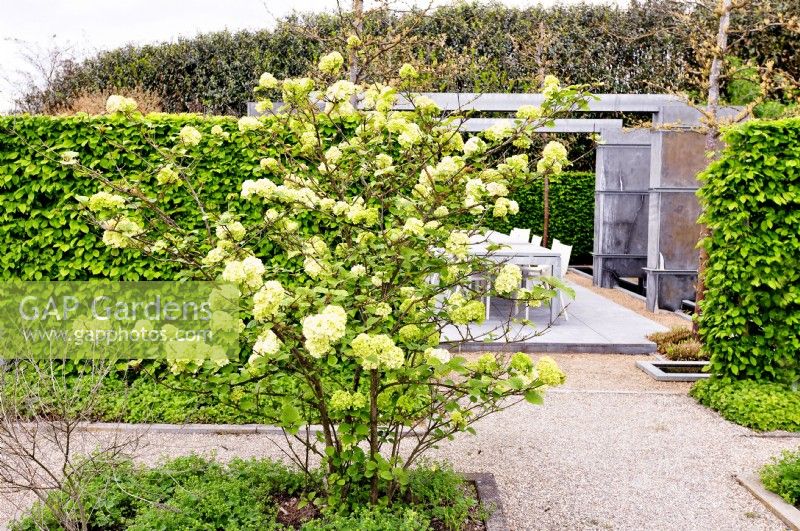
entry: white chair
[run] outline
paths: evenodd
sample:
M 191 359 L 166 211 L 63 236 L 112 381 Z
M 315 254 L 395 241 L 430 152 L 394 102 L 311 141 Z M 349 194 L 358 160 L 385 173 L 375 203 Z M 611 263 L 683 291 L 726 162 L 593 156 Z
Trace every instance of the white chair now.
M 542 236 L 533 234 L 535 235 L 531 235 L 530 243 L 537 246 L 540 246 L 542 241 Z
M 511 230 L 509 237 L 512 240 L 511 243 L 529 243 L 530 239 L 530 229 L 525 229 L 515 228 Z
M 548 274 L 552 276 L 555 272 L 553 271 L 551 266 L 531 266 L 527 268 L 523 268 L 523 278 L 526 289 L 531 289 L 535 278 L 541 276 Z M 573 247 L 562 243 L 558 239 L 554 239 L 551 250 L 560 253 L 561 265 L 560 277 L 563 279 L 567 272 Z M 568 320 L 568 314 L 565 308 L 563 293 L 559 290 L 558 295 L 559 300 L 565 319 Z M 526 306 L 526 319 L 528 319 L 529 313 L 529 307 Z

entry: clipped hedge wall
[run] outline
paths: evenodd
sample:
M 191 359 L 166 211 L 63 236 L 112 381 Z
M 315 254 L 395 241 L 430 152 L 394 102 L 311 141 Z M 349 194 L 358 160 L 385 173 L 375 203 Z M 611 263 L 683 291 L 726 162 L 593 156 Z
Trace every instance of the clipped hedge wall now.
M 706 276 L 707 293 L 702 305 L 700 331 L 706 350 L 710 353 L 713 372 L 724 377 L 796 383 L 800 374 L 800 236 L 800 118 L 774 121 L 754 121 L 728 131 L 724 138 L 727 146 L 721 157 L 700 175 L 703 185 L 698 193 L 705 211 L 702 218 L 712 232 L 704 243 L 709 255 Z
M 259 158 L 276 155 L 269 146 L 257 145 L 256 136 L 239 134 L 235 118 L 188 115 L 150 115 L 146 125 L 129 123 L 125 120 L 108 116 L 92 117 L 83 115 L 66 117 L 29 116 L 0 118 L 0 247 L 0 280 L 15 278 L 26 280 L 81 280 L 91 278 L 106 278 L 122 280 L 149 280 L 174 278 L 178 271 L 175 265 L 148 260 L 134 251 L 107 248 L 102 242 L 98 230 L 81 217 L 75 195 L 89 195 L 97 190 L 97 183 L 90 178 L 77 176 L 71 167 L 61 165 L 58 160 L 61 152 L 71 150 L 86 154 L 81 160 L 112 174 L 117 168 L 129 174 L 138 172 L 144 189 L 157 190 L 152 165 L 161 160 L 152 144 L 171 145 L 172 139 L 184 125 L 191 124 L 205 134 L 206 140 L 198 147 L 204 152 L 195 171 L 204 183 L 203 193 L 208 202 L 223 205 L 238 198 L 241 182 L 260 173 Z M 576 246 L 575 254 L 591 250 L 593 213 L 593 174 L 566 174 L 552 188 L 553 235 Z M 536 182 L 519 198 L 521 212 L 509 225 L 530 228 L 541 234 L 541 182 Z M 178 188 L 168 196 L 171 214 L 195 221 L 199 228 L 202 224 L 201 217 L 188 193 Z M 209 131 L 217 123 L 231 134 L 228 139 L 212 136 Z M 244 215 L 260 216 L 254 205 L 237 202 L 237 208 L 251 208 Z M 304 230 L 311 232 L 319 230 L 310 218 L 305 220 Z M 264 256 L 270 256 L 269 244 L 264 245 Z
M 58 163 L 59 152 L 70 150 L 85 154 L 83 160 L 109 173 L 118 167 L 129 173 L 141 172 L 143 185 L 155 189 L 154 172 L 146 166 L 160 160 L 156 151 L 146 140 L 167 144 L 183 125 L 192 124 L 220 145 L 205 145 L 206 153 L 197 169 L 198 175 L 205 178 L 204 194 L 212 201 L 223 203 L 233 198 L 246 175 L 252 175 L 258 166 L 259 156 L 249 137 L 238 135 L 234 118 L 205 118 L 184 115 L 152 117 L 149 128 L 127 123 L 124 118 L 79 116 L 55 118 L 38 116 L 0 119 L 0 247 L 0 279 L 18 278 L 25 280 L 81 280 L 89 278 L 106 278 L 124 280 L 147 280 L 171 278 L 177 271 L 174 265 L 150 261 L 133 251 L 106 248 L 96 230 L 81 217 L 75 195 L 89 195 L 98 189 L 97 183 L 89 177 L 77 177 L 72 168 Z M 172 212 L 179 216 L 196 218 L 199 227 L 201 219 L 188 194 L 179 191 L 169 196 Z M 232 134 L 229 143 L 210 135 L 211 126 L 220 123 Z
M 588 172 L 566 172 L 551 179 L 550 194 L 550 240 L 556 238 L 573 247 L 571 264 L 590 264 L 594 233 L 594 212 L 595 174 Z M 520 212 L 515 216 L 511 216 L 506 220 L 494 224 L 492 228 L 506 233 L 515 227 L 531 229 L 533 234 L 543 235 L 543 182 L 539 180 L 532 182 L 530 187 L 515 196 L 520 206 Z

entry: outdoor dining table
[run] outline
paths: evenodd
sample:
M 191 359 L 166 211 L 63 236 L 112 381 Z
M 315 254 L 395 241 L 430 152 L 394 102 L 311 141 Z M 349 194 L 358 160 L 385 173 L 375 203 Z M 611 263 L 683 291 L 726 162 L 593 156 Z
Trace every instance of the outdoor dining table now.
M 489 257 L 498 262 L 503 262 L 507 261 L 522 265 L 538 266 L 543 265 L 551 266 L 553 276 L 562 278 L 562 258 L 560 253 L 541 246 L 529 243 L 476 243 L 469 246 L 470 254 Z M 557 294 L 551 301 L 550 307 L 551 313 L 549 322 L 553 323 L 562 310 L 559 296 Z

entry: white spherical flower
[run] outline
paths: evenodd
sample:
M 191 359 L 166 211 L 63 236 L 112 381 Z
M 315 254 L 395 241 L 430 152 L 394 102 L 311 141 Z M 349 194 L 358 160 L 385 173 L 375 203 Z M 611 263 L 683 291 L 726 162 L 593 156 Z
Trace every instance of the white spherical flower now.
M 342 68 L 344 61 L 342 54 L 337 51 L 334 51 L 321 57 L 319 61 L 318 67 L 321 72 L 332 75 L 337 74 Z
M 515 130 L 514 124 L 508 120 L 499 120 L 487 129 L 484 132 L 486 138 L 492 141 L 496 142 L 512 136 Z
M 383 280 L 380 276 L 376 274 L 371 277 L 370 282 L 376 287 L 381 287 L 383 284 Z
M 393 312 L 391 307 L 388 303 L 382 302 L 372 307 L 371 311 L 375 315 L 382 317 L 388 317 Z
M 270 72 L 265 72 L 260 76 L 258 84 L 260 88 L 269 89 L 275 89 L 278 85 L 278 81 L 273 74 L 269 73 Z
M 237 125 L 240 132 L 245 132 L 258 129 L 262 127 L 263 123 L 256 117 L 252 116 L 243 116 L 238 120 Z
M 499 197 L 496 201 L 494 205 L 492 213 L 494 217 L 504 218 L 508 215 L 515 215 L 518 213 L 519 209 L 518 205 L 516 201 L 510 200 L 504 197 Z
M 401 66 L 399 70 L 399 75 L 401 79 L 406 80 L 411 80 L 416 79 L 419 75 L 417 71 L 411 64 L 406 63 Z
M 227 254 L 224 248 L 219 247 L 215 247 L 209 251 L 207 255 L 201 260 L 204 265 L 212 265 L 220 263 L 226 258 Z
M 417 218 L 412 218 L 407 219 L 403 227 L 403 232 L 416 236 L 420 236 L 424 235 L 425 227 L 423 222 Z
M 433 213 L 434 217 L 444 217 L 448 215 L 449 213 L 449 209 L 445 206 L 440 206 L 435 209 Z
M 125 248 L 130 246 L 133 242 L 132 238 L 136 237 L 143 232 L 142 227 L 134 221 L 124 216 L 104 222 L 103 227 L 104 228 L 103 241 L 107 246 L 114 248 Z
M 351 275 L 357 278 L 365 276 L 366 272 L 366 267 L 360 264 L 359 264 L 352 266 L 350 270 Z
M 192 126 L 186 125 L 180 131 L 178 136 L 182 143 L 187 145 L 194 146 L 198 145 L 201 141 L 202 135 L 199 130 Z
M 389 369 L 397 369 L 403 366 L 404 360 L 404 354 L 401 348 L 396 346 L 392 338 L 385 334 L 370 335 L 363 333 L 353 339 L 351 346 L 354 357 L 358 358 L 363 368 L 367 370 L 377 369 L 381 367 Z
M 541 108 L 536 106 L 530 105 L 524 105 L 519 107 L 516 114 L 517 117 L 524 120 L 536 120 L 542 116 L 542 112 Z
M 308 257 L 304 259 L 303 267 L 305 272 L 312 278 L 319 278 L 329 274 L 327 263 L 323 259 L 312 257 Z
M 358 88 L 356 85 L 349 81 L 345 80 L 339 80 L 329 86 L 326 91 L 326 95 L 328 99 L 334 102 L 340 102 L 348 100 L 357 92 Z
M 476 136 L 472 136 L 466 141 L 463 146 L 463 151 L 464 155 L 469 157 L 474 155 L 483 153 L 486 149 L 486 143 L 480 138 Z
M 239 285 L 244 285 L 253 290 L 260 288 L 263 284 L 263 276 L 265 269 L 261 260 L 254 256 L 250 256 L 241 261 L 234 260 L 227 262 L 222 274 L 223 280 Z
M 157 174 L 156 177 L 157 182 L 162 185 L 175 183 L 180 181 L 180 176 L 178 172 L 174 169 L 173 165 L 167 164 L 160 169 Z
M 219 239 L 226 240 L 241 241 L 246 234 L 246 230 L 242 223 L 237 221 L 221 224 L 216 227 L 216 234 Z
M 567 150 L 565 146 L 559 142 L 555 141 L 550 141 L 544 148 L 542 152 L 542 157 L 537 164 L 537 171 L 540 173 L 550 172 L 556 174 L 560 173 L 564 165 L 568 163 Z
M 260 159 L 260 164 L 261 168 L 271 171 L 276 171 L 280 168 L 280 164 L 274 157 L 270 157 Z
M 548 99 L 552 98 L 555 94 L 560 88 L 560 82 L 556 76 L 550 75 L 546 75 L 543 84 L 542 92 L 545 98 Z
M 266 281 L 259 291 L 255 293 L 253 300 L 254 304 L 253 311 L 253 317 L 259 321 L 266 321 L 273 317 L 278 310 L 287 293 L 279 281 Z
M 120 95 L 110 95 L 106 102 L 106 111 L 111 114 L 116 113 L 124 113 L 126 114 L 134 112 L 138 106 L 134 99 L 125 97 Z
M 503 183 L 495 182 L 487 183 L 485 188 L 487 193 L 491 196 L 502 197 L 507 196 L 509 192 L 507 187 Z
M 304 344 L 310 355 L 316 359 L 331 350 L 331 344 L 337 341 L 343 337 L 346 331 L 347 313 L 341 306 L 333 305 L 328 305 L 318 314 L 309 315 L 302 320 L 302 332 L 306 340 Z
M 515 264 L 505 264 L 501 269 L 500 273 L 496 277 L 494 285 L 497 292 L 501 294 L 506 295 L 511 293 L 519 288 L 521 283 L 522 277 L 521 270 L 519 266 Z
M 265 199 L 270 199 L 273 195 L 277 187 L 271 180 L 264 178 L 253 181 L 254 180 L 247 180 L 242 183 L 241 197 L 244 199 L 248 199 L 255 196 Z
M 96 213 L 106 210 L 117 210 L 125 206 L 125 198 L 122 196 L 103 191 L 94 194 L 87 199 L 85 203 L 89 210 Z
M 333 146 L 326 150 L 324 154 L 325 160 L 329 165 L 335 166 L 341 159 L 343 154 L 341 150 L 337 146 Z
M 259 335 L 253 347 L 253 354 L 259 356 L 266 356 L 273 355 L 279 352 L 283 343 L 280 340 L 271 329 L 267 329 Z
M 223 129 L 221 125 L 217 124 L 212 127 L 211 132 L 212 135 L 221 137 L 225 138 L 229 138 L 230 134 Z
M 466 233 L 459 231 L 454 231 L 449 237 L 445 245 L 447 251 L 457 258 L 465 259 L 468 253 L 469 238 Z
M 417 112 L 424 115 L 432 115 L 437 114 L 441 112 L 441 108 L 430 97 L 422 95 L 416 95 L 412 100 L 414 106 Z

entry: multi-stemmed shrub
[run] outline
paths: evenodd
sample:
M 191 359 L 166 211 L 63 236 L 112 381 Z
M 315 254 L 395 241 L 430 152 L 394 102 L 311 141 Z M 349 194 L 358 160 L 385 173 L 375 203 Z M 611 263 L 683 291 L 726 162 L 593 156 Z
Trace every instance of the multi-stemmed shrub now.
M 432 100 L 411 91 L 417 72 L 408 64 L 400 70 L 400 89 L 380 84 L 358 85 L 337 78 L 344 59 L 336 52 L 321 58 L 318 77 L 279 80 L 263 74 L 256 92 L 265 118 L 240 118 L 237 129 L 273 155 L 262 158 L 257 170 L 240 175 L 241 193 L 223 202 L 207 201 L 193 171 L 232 132 L 218 125 L 208 135 L 186 125 L 170 145 L 159 147 L 163 159 L 149 169 L 159 186 L 147 189 L 142 174 L 115 173 L 95 165 L 90 152 L 63 151 L 61 163 L 102 183 L 103 191 L 79 199 L 90 219 L 104 229 L 103 239 L 109 247 L 135 250 L 153 259 L 178 264 L 188 278 L 220 279 L 236 286 L 245 301 L 240 333 L 252 350 L 242 360 L 233 352 L 230 360 L 188 358 L 168 360 L 174 373 L 207 380 L 209 392 L 236 399 L 240 408 L 257 407 L 257 395 L 241 396 L 254 383 L 278 406 L 267 420 L 284 427 L 296 463 L 307 471 L 309 454 L 321 458 L 327 499 L 333 503 L 387 502 L 397 497 L 408 481 L 408 470 L 426 450 L 460 432 L 473 432 L 476 421 L 522 400 L 539 403 L 543 386 L 560 384 L 565 377 L 551 359 L 532 360 L 522 353 L 508 358 L 486 354 L 471 362 L 440 347 L 444 330 L 451 339 L 477 340 L 506 333 L 513 315 L 502 318 L 497 326 L 474 327 L 485 319 L 484 296 L 499 295 L 530 305 L 542 304 L 564 288 L 555 278 L 544 278 L 531 289 L 521 289 L 521 268 L 496 257 L 490 244 L 483 255 L 470 252 L 470 245 L 480 242 L 486 221 L 516 213 L 518 205 L 508 197 L 514 189 L 544 173 L 559 174 L 566 161 L 566 148 L 553 141 L 535 164 L 513 150 L 529 148 L 535 130 L 587 101 L 582 87 L 561 87 L 555 77 L 546 79 L 542 107 L 520 107 L 516 119 L 500 122 L 466 141 L 458 130 L 461 114 L 444 115 Z M 162 209 L 172 189 L 188 192 L 204 219 L 200 227 Z M 146 131 L 150 125 L 128 98 L 111 97 L 108 111 Z M 409 111 L 392 110 L 399 96 L 412 103 Z M 275 111 L 269 98 L 278 96 L 284 104 Z

